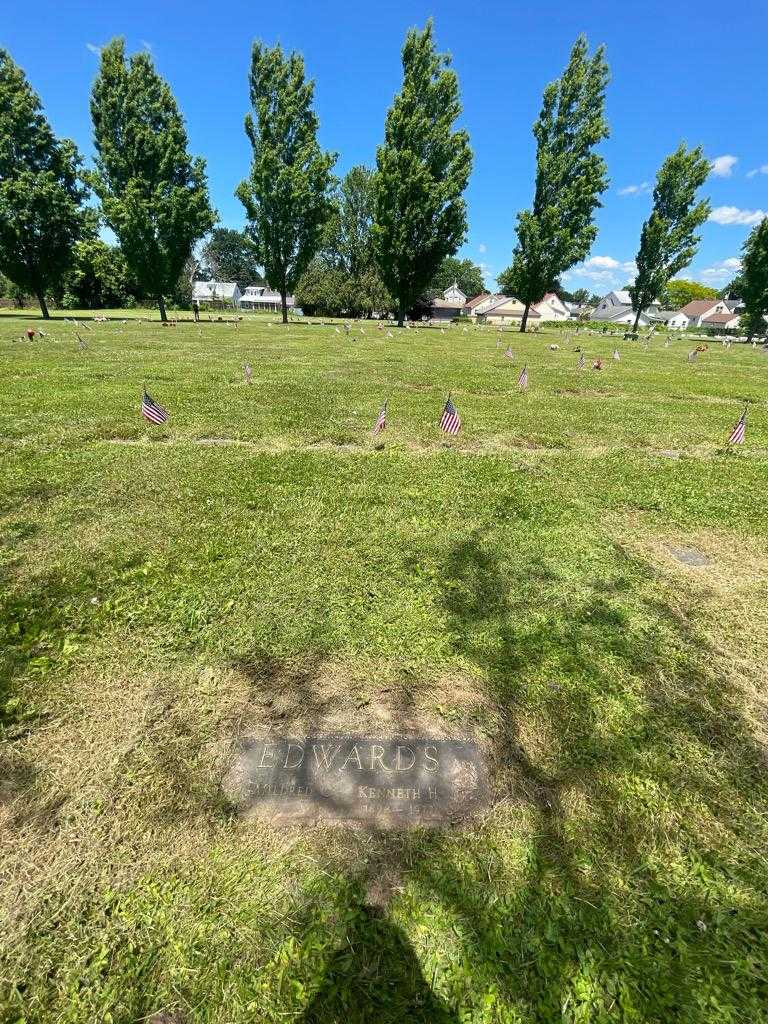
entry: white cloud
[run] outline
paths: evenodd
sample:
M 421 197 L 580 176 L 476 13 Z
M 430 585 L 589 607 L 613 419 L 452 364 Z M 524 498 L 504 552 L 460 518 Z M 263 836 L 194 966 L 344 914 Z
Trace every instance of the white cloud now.
M 713 209 L 710 214 L 708 219 L 713 222 L 723 225 L 742 225 L 753 226 L 761 222 L 768 214 L 762 210 L 754 210 L 740 209 L 734 206 L 721 206 Z
M 731 257 L 718 262 L 697 272 L 695 276 L 709 284 L 724 284 L 731 280 L 735 274 L 740 271 L 742 264 L 740 259 L 736 257 Z
M 764 164 L 747 172 L 746 177 L 748 178 L 752 178 L 759 174 L 768 175 L 768 164 Z
M 90 52 L 96 55 L 100 55 L 103 47 L 90 42 L 86 42 L 86 47 Z
M 637 272 L 635 261 L 621 261 L 609 256 L 593 256 L 580 265 L 574 267 L 563 276 L 566 280 L 583 279 L 605 284 L 611 287 L 619 287 L 634 280 Z
M 486 245 L 482 243 L 481 242 L 478 246 L 478 252 L 482 254 L 486 253 L 487 249 Z
M 723 155 L 717 157 L 711 161 L 710 168 L 712 174 L 718 177 L 731 177 L 733 172 L 733 168 L 738 161 L 738 158 L 732 155 Z
M 648 182 L 643 182 L 639 184 L 632 184 L 624 187 L 618 190 L 618 194 L 622 196 L 628 195 L 639 196 L 637 195 L 649 194 L 652 190 L 652 185 Z

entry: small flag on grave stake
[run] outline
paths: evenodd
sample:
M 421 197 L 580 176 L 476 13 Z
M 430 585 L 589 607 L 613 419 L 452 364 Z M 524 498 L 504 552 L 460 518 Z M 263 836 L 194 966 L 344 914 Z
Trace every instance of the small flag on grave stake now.
M 453 403 L 449 394 L 443 409 L 439 425 L 442 432 L 452 435 L 457 435 L 461 427 L 461 420 L 458 411 Z
M 380 410 L 372 431 L 373 435 L 376 436 L 382 432 L 386 427 L 387 411 L 388 401 L 385 401 Z
M 252 366 L 247 362 L 244 366 L 244 376 L 246 384 L 251 384 L 252 382 L 253 373 Z
M 511 349 L 511 346 L 508 346 L 504 353 L 505 357 L 511 360 L 514 359 L 514 355 Z
M 695 362 L 698 357 L 698 350 L 694 349 L 688 353 L 687 360 L 690 363 Z
M 578 369 L 584 369 L 586 364 L 585 357 L 583 351 L 579 355 L 577 366 Z
M 521 390 L 526 390 L 528 386 L 528 377 L 527 364 L 521 371 L 518 380 L 518 385 Z
M 612 357 L 614 361 L 620 361 L 620 353 L 618 349 L 614 349 Z
M 737 444 L 743 444 L 745 439 L 747 411 L 746 405 L 744 411 L 731 433 L 728 443 L 732 445 Z
M 155 424 L 161 424 L 167 422 L 169 417 L 167 411 L 153 400 L 149 394 L 144 390 L 141 406 L 141 415 L 149 421 Z

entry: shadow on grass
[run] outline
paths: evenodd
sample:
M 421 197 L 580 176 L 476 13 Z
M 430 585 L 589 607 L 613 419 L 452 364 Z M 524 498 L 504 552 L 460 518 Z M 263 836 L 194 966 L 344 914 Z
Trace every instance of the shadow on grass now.
M 768 984 L 757 965 L 768 956 L 764 866 L 755 834 L 765 797 L 765 758 L 743 718 L 739 696 L 717 671 L 718 656 L 696 625 L 694 609 L 682 610 L 664 598 L 651 567 L 614 545 L 605 571 L 574 582 L 561 575 L 554 560 L 501 565 L 490 529 L 475 532 L 449 552 L 443 567 L 443 603 L 455 653 L 481 669 L 501 718 L 490 755 L 500 804 L 487 822 L 461 836 L 447 832 L 377 833 L 364 838 L 365 866 L 346 871 L 356 893 L 347 943 L 328 962 L 321 990 L 332 1020 L 422 1020 L 402 1002 L 383 1011 L 378 976 L 398 978 L 397 951 L 368 909 L 377 892 L 402 921 L 413 906 L 460 937 L 459 950 L 438 950 L 441 980 L 452 979 L 451 1011 L 497 1007 L 490 1020 L 693 1021 L 759 1019 L 768 1003 Z M 352 1017 L 337 996 L 343 991 L 378 1011 Z M 493 817 L 510 817 L 511 845 Z M 515 811 L 527 823 L 514 839 Z

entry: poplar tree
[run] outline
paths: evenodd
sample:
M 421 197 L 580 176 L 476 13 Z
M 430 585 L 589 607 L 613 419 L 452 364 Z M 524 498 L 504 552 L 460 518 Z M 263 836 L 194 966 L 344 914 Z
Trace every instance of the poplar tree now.
M 270 49 L 260 42 L 254 42 L 249 81 L 252 112 L 245 117 L 245 130 L 253 150 L 250 176 L 237 187 L 236 194 L 244 205 L 249 223 L 247 230 L 256 247 L 256 253 L 271 287 L 280 292 L 283 323 L 287 323 L 287 292 L 293 289 L 319 247 L 325 225 L 334 210 L 330 197 L 331 171 L 337 155 L 322 151 L 317 141 L 318 119 L 312 108 L 315 82 L 306 80 L 303 57 L 295 52 L 285 55 L 279 45 Z
M 91 106 L 96 148 L 96 170 L 88 179 L 101 202 L 104 220 L 117 236 L 127 264 L 143 291 L 157 299 L 162 321 L 166 321 L 165 296 L 171 295 L 195 243 L 211 229 L 216 220 L 209 203 L 204 161 L 187 154 L 188 141 L 184 123 L 169 85 L 155 71 L 150 55 L 141 51 L 126 61 L 124 39 L 115 39 L 102 49 L 99 74 L 92 89 Z
M 561 78 L 546 86 L 541 111 L 532 129 L 537 142 L 537 163 L 533 208 L 519 212 L 517 220 L 517 240 L 512 263 L 497 279 L 506 294 L 516 296 L 525 306 L 520 329 L 525 332 L 530 306 L 541 300 L 560 275 L 588 255 L 597 233 L 593 220 L 594 211 L 601 206 L 600 197 L 608 185 L 605 160 L 592 150 L 610 134 L 604 113 L 606 88 L 609 73 L 602 46 L 590 57 L 586 37 L 580 36 L 573 46 L 568 64 Z
M 763 336 L 766 331 L 766 318 L 768 314 L 768 217 L 755 227 L 746 240 L 743 247 L 742 269 L 740 273 L 741 297 L 745 308 L 740 320 L 740 327 L 750 340 L 754 335 Z
M 664 162 L 658 172 L 653 195 L 653 211 L 642 227 L 639 251 L 636 258 L 637 272 L 634 284 L 629 288 L 635 317 L 632 333 L 636 332 L 642 311 L 660 296 L 673 276 L 689 264 L 695 255 L 701 237 L 694 232 L 709 216 L 710 206 L 708 200 L 696 201 L 696 192 L 709 175 L 710 163 L 703 155 L 701 147 L 689 150 L 682 144 Z
M 50 318 L 45 294 L 57 290 L 73 259 L 74 246 L 84 231 L 86 214 L 83 208 L 86 192 L 78 178 L 80 158 L 72 141 L 56 139 L 41 109 L 39 99 L 29 85 L 23 73 L 5 50 L 0 49 L 0 270 L 20 289 L 31 292 L 38 299 L 43 318 Z
M 422 31 L 410 29 L 402 51 L 403 85 L 388 112 L 385 125 L 385 141 L 377 150 L 376 210 L 373 234 L 375 252 L 383 280 L 397 303 L 398 326 L 402 326 L 406 312 L 433 279 L 444 257 L 454 254 L 465 238 L 467 226 L 466 207 L 462 194 L 468 182 L 472 160 L 468 134 L 463 130 L 453 131 L 453 125 L 461 112 L 457 74 L 450 67 L 449 55 L 436 53 L 431 18 Z

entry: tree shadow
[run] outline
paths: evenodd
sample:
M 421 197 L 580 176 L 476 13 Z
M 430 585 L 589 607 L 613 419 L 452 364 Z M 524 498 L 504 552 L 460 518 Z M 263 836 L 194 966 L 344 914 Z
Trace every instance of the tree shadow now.
M 381 908 L 361 903 L 350 910 L 345 927 L 343 942 L 327 961 L 322 982 L 300 1019 L 303 1024 L 330 1024 L 343 1021 L 353 1024 L 394 1024 L 406 1021 L 410 1024 L 458 1024 L 458 1019 L 435 993 L 423 975 L 416 953 L 401 929 L 389 921 Z

